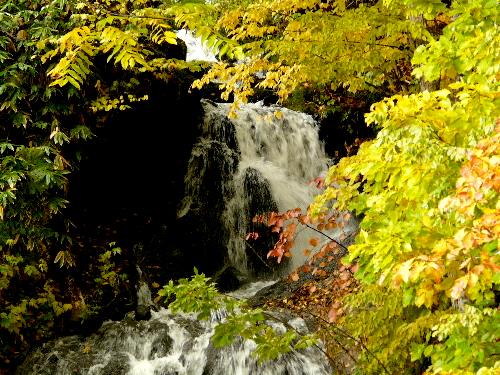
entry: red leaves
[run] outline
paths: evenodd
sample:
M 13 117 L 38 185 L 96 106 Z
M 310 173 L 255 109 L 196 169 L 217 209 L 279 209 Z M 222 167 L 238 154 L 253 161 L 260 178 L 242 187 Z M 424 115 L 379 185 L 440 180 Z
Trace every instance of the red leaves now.
M 311 185 L 315 186 L 316 188 L 321 189 L 323 188 L 325 184 L 325 180 L 324 177 L 318 177 L 311 181 Z
M 246 241 L 251 240 L 249 239 L 255 240 L 259 238 L 259 234 L 256 232 L 250 232 L 250 234 L 249 232 L 245 238 Z
M 335 228 L 336 226 L 337 228 L 337 223 L 335 222 L 330 222 L 326 224 L 325 227 L 326 230 L 331 230 Z
M 267 254 L 267 258 L 274 257 L 279 264 L 283 257 L 292 257 L 291 250 L 293 247 L 298 224 L 311 228 L 316 227 L 318 231 L 329 230 L 344 227 L 346 221 L 350 219 L 351 214 L 334 211 L 329 215 L 323 214 L 318 217 L 312 217 L 307 214 L 302 214 L 301 209 L 296 208 L 282 213 L 272 212 L 266 215 L 258 215 L 253 218 L 253 222 L 263 224 L 270 228 L 270 232 L 278 234 L 278 239 L 273 247 Z M 321 257 L 325 257 L 327 253 L 333 253 L 333 255 L 337 255 L 339 251 L 338 244 L 334 241 L 329 241 L 316 253 L 311 261 Z M 310 246 L 314 248 L 320 245 L 321 238 L 311 237 L 309 241 Z M 321 261 L 320 269 L 324 267 L 336 258 L 330 255 Z M 258 239 L 258 234 L 254 232 L 247 234 L 246 239 Z M 312 249 L 304 249 L 303 254 L 308 257 L 312 254 Z M 319 275 L 326 271 L 315 270 L 315 273 Z M 340 238 L 342 239 L 346 237 L 344 233 L 340 232 Z M 327 233 L 324 238 L 328 238 Z
M 299 222 L 304 225 L 309 223 L 310 221 L 310 217 L 307 215 L 300 215 L 298 218 Z
M 279 238 L 272 250 L 268 251 L 267 257 L 276 257 L 279 264 L 283 256 L 290 257 L 291 253 L 290 251 L 294 244 L 294 239 L 297 227 L 297 223 L 293 222 L 285 225 L 286 221 L 299 217 L 301 211 L 298 209 L 290 210 L 282 214 L 271 212 L 268 219 L 267 224 L 271 229 L 272 232 L 279 233 Z

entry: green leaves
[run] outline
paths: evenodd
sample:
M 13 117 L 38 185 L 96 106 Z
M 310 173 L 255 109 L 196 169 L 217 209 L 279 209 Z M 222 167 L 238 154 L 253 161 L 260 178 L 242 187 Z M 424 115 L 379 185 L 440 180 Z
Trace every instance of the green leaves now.
M 197 312 L 199 319 L 207 319 L 211 317 L 211 312 L 219 309 L 226 305 L 230 299 L 219 294 L 214 283 L 210 282 L 210 278 L 206 278 L 204 274 L 199 274 L 195 267 L 195 274 L 190 280 L 185 278 L 178 280 L 177 286 L 171 281 L 160 290 L 158 294 L 167 300 L 175 295 L 175 300 L 168 305 L 173 312 L 179 311 L 186 312 Z
M 368 340 L 372 351 L 388 353 L 384 360 L 389 364 L 397 358 L 416 361 L 429 357 L 432 363 L 427 370 L 436 373 L 493 373 L 498 365 L 486 359 L 496 345 L 496 338 L 481 334 L 474 336 L 480 330 L 492 332 L 498 323 L 495 298 L 499 285 L 493 282 L 493 275 L 499 271 L 498 258 L 497 246 L 491 243 L 500 235 L 498 231 L 499 210 L 498 206 L 499 136 L 498 119 L 500 115 L 497 76 L 498 63 L 493 69 L 492 55 L 498 55 L 498 29 L 492 21 L 498 18 L 498 10 L 487 0 L 453 3 L 451 14 L 455 19 L 444 30 L 440 38 L 418 48 L 413 59 L 417 66 L 413 73 L 428 80 L 441 79 L 446 89 L 409 95 L 396 95 L 373 105 L 366 117 L 367 123 L 379 126 L 380 130 L 375 141 L 362 145 L 357 155 L 343 159 L 329 171 L 326 182 L 332 185 L 311 205 L 311 213 L 318 215 L 330 209 L 351 209 L 362 216 L 361 231 L 346 260 L 360 264 L 356 276 L 364 282 L 367 294 L 376 283 L 385 295 L 398 297 L 387 304 L 399 304 L 412 314 L 401 314 L 398 310 L 390 311 L 385 304 L 377 306 L 370 312 L 358 312 L 354 320 L 363 327 L 357 333 Z M 406 342 L 399 345 L 400 354 L 392 350 L 396 338 L 388 330 L 385 336 L 369 331 L 375 319 L 392 322 L 403 330 Z M 354 309 L 366 298 L 365 292 L 351 298 L 350 304 Z M 421 336 L 409 337 L 409 330 L 419 326 L 418 333 L 426 332 L 426 342 L 421 342 Z M 423 325 L 421 319 L 426 314 L 428 321 Z
M 470 84 L 478 84 L 486 86 L 495 81 L 500 68 L 497 59 L 500 52 L 500 33 L 496 25 L 498 21 L 498 4 L 494 1 L 473 0 L 475 1 L 458 1 L 454 2 L 449 16 L 455 18 L 452 24 L 443 30 L 443 34 L 438 40 L 432 41 L 427 45 L 418 48 L 412 60 L 416 67 L 414 74 L 418 77 L 425 77 L 430 82 L 447 76 L 452 79 L 462 77 L 463 81 Z
M 300 335 L 295 330 L 276 327 L 276 322 L 282 323 L 280 319 L 271 314 L 266 312 L 259 308 L 255 309 L 248 308 L 243 301 L 239 301 L 229 296 L 220 294 L 213 283 L 203 274 L 199 274 L 195 267 L 195 274 L 189 279 L 179 279 L 176 285 L 172 280 L 158 292 L 159 298 L 164 298 L 169 304 L 169 309 L 173 312 L 197 313 L 199 319 L 209 319 L 214 312 L 223 311 L 227 316 L 215 328 L 211 340 L 215 347 L 221 347 L 229 345 L 236 339 L 240 337 L 247 340 L 253 340 L 256 344 L 256 348 L 253 354 L 257 356 L 260 362 L 276 358 L 285 353 L 294 349 L 302 349 L 316 344 L 316 337 L 312 335 Z
M 432 329 L 432 337 L 437 338 L 439 343 L 426 346 L 423 353 L 432 359 L 432 364 L 429 370 L 438 372 L 457 371 L 471 371 L 476 372 L 481 371 L 492 374 L 498 371 L 498 363 L 494 358 L 498 348 L 498 332 L 500 332 L 500 316 L 496 310 L 491 308 L 479 309 L 466 304 L 462 312 L 453 311 L 441 317 L 440 321 Z

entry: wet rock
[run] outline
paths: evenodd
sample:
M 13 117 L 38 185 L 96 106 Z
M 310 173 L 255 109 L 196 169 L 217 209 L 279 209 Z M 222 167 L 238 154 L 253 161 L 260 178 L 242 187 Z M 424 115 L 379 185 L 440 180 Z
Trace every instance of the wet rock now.
M 150 306 L 142 305 L 138 305 L 135 312 L 135 316 L 136 320 L 140 321 L 143 320 L 149 320 L 151 317 L 151 308 Z
M 218 290 L 222 292 L 226 292 L 233 291 L 241 287 L 244 277 L 235 267 L 231 266 L 227 266 L 222 269 L 219 273 L 215 275 L 214 280 L 217 285 Z
M 127 355 L 123 353 L 113 353 L 113 355 L 109 357 L 109 362 L 105 364 L 101 367 L 100 364 L 93 366 L 96 370 L 100 368 L 100 372 L 96 372 L 100 375 L 117 375 L 126 374 L 130 367 L 128 363 L 129 359 Z

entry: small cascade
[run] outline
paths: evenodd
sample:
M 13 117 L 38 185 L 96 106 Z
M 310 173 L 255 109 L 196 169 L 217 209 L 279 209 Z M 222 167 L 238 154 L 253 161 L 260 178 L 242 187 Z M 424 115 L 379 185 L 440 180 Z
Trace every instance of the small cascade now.
M 255 215 L 273 211 L 284 211 L 298 207 L 305 210 L 319 190 L 309 184 L 327 168 L 327 159 L 323 146 L 319 140 L 317 123 L 309 115 L 278 107 L 267 107 L 260 104 L 246 104 L 239 109 L 237 116 L 232 122 L 236 131 L 236 136 L 241 155 L 238 171 L 234 177 L 235 193 L 227 205 L 226 218 L 226 226 L 233 228 L 228 247 L 229 256 L 234 266 L 244 270 L 249 264 L 245 262 L 248 252 L 245 238 L 251 227 L 251 220 Z M 230 104 L 219 104 L 217 110 L 220 116 L 228 116 Z M 302 263 L 304 258 L 292 259 L 292 268 Z M 271 247 L 271 242 L 259 257 L 265 258 L 266 251 Z
M 218 277 L 240 282 L 238 274 L 259 275 L 258 268 L 271 267 L 266 261 L 266 255 L 274 238 L 259 238 L 261 249 L 250 248 L 245 239 L 247 233 L 256 229 L 252 221 L 253 216 L 271 211 L 283 211 L 299 207 L 304 210 L 318 192 L 311 182 L 327 169 L 327 159 L 319 140 L 317 125 L 310 116 L 282 108 L 252 104 L 242 105 L 235 120 L 229 118 L 229 104 L 219 104 L 203 99 L 204 117 L 188 163 L 185 179 L 185 194 L 177 210 L 177 226 L 171 232 L 175 248 L 190 265 L 194 263 L 203 272 L 214 275 L 222 269 L 228 272 Z M 257 345 L 251 340 L 238 339 L 231 345 L 217 350 L 210 341 L 216 325 L 225 319 L 225 311 L 215 312 L 210 320 L 200 322 L 193 314 L 174 314 L 167 309 L 157 309 L 152 301 L 151 292 L 141 271 L 138 267 L 137 308 L 122 320 L 105 322 L 97 332 L 87 337 L 71 336 L 51 341 L 34 351 L 18 369 L 16 375 L 255 375 L 328 375 L 332 370 L 321 347 L 312 347 L 287 353 L 275 360 L 259 364 L 251 354 Z M 271 320 L 266 323 L 282 333 L 287 325 L 301 333 L 308 333 L 303 319 L 279 315 L 279 322 Z M 258 281 L 230 293 L 236 298 L 248 298 L 272 282 Z M 298 253 L 292 258 L 294 266 L 302 264 L 304 260 Z M 304 249 L 309 232 L 302 232 L 304 244 L 296 247 L 300 250 Z
M 248 104 L 240 106 L 235 119 L 229 119 L 230 105 L 214 103 L 207 100 L 201 100 L 205 115 L 198 143 L 194 146 L 186 177 L 186 194 L 177 216 L 182 217 L 190 212 L 201 212 L 208 207 L 209 197 L 204 197 L 202 193 L 216 189 L 224 199 L 210 205 L 210 210 L 220 212 L 221 224 L 225 227 L 227 255 L 230 264 L 241 272 L 246 273 L 257 268 L 260 262 L 265 263 L 267 249 L 258 252 L 253 249 L 249 252 L 245 237 L 252 228 L 252 219 L 255 215 L 273 211 L 283 211 L 295 208 L 306 209 L 313 197 L 319 191 L 310 183 L 327 169 L 327 159 L 318 136 L 318 128 L 311 116 L 279 107 L 267 107 L 260 104 Z M 219 149 L 214 160 L 214 144 Z M 216 180 L 210 177 L 215 175 L 222 180 Z M 304 259 L 298 259 L 299 264 Z
M 219 349 L 214 348 L 210 342 L 215 326 L 224 319 L 225 314 L 221 312 L 214 313 L 210 320 L 199 321 L 194 314 L 172 314 L 167 308 L 152 312 L 152 318 L 146 321 L 137 321 L 128 316 L 123 321 L 106 321 L 96 333 L 86 338 L 75 336 L 66 337 L 48 342 L 31 354 L 17 371 L 16 375 L 68 375 L 72 374 L 87 375 L 197 375 L 321 375 L 331 374 L 331 369 L 322 349 L 313 346 L 304 350 L 290 352 L 273 361 L 258 364 L 256 358 L 250 354 L 257 347 L 253 341 L 237 339 L 232 345 Z M 272 282 L 257 282 L 232 293 L 236 298 L 246 298 Z M 307 333 L 305 322 L 299 318 L 285 318 L 280 316 L 280 320 L 286 319 L 287 324 L 301 333 Z M 283 323 L 268 321 L 269 325 L 279 332 L 284 332 L 285 328 Z
M 148 306 L 152 306 L 153 304 L 152 300 L 151 291 L 147 283 L 143 281 L 141 281 L 138 288 L 137 295 L 137 304 L 139 305 Z
M 138 283 L 136 286 L 137 296 L 137 300 L 135 312 L 135 320 L 147 320 L 151 318 L 151 309 L 154 305 L 152 298 L 152 294 L 147 282 L 143 279 L 143 273 L 139 266 L 135 266 L 138 274 Z

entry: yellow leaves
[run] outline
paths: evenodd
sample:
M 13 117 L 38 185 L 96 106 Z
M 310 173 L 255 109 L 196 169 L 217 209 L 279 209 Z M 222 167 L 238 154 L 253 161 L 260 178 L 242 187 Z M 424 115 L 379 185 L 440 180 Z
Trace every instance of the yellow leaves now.
M 407 283 L 409 280 L 411 274 L 410 270 L 412 266 L 413 262 L 413 259 L 410 259 L 402 264 L 398 269 L 395 274 L 393 278 L 393 282 L 398 286 L 400 285 L 401 281 L 405 283 Z
M 61 315 L 66 312 L 71 310 L 73 307 L 73 305 L 68 303 L 64 304 L 60 302 L 58 302 L 54 300 L 52 303 L 52 307 L 55 314 L 57 316 Z
M 148 94 L 140 97 L 130 94 L 127 95 L 121 95 L 117 98 L 112 98 L 106 95 L 98 97 L 97 99 L 91 102 L 91 107 L 90 107 L 93 112 L 105 111 L 109 111 L 117 109 L 120 110 L 125 110 L 131 108 L 131 104 L 134 102 L 145 101 L 149 99 Z
M 72 30 L 59 39 L 58 49 L 49 52 L 42 56 L 42 62 L 55 57 L 58 53 L 64 55 L 55 66 L 47 73 L 51 78 L 55 79 L 50 86 L 58 85 L 63 86 L 69 83 L 78 89 L 90 72 L 90 67 L 93 65 L 89 59 L 96 53 L 96 49 L 93 45 L 93 36 L 92 31 L 88 26 L 84 26 Z
M 16 39 L 19 41 L 23 41 L 27 39 L 28 39 L 28 34 L 26 30 L 19 30 L 17 34 L 16 35 Z
M 314 0 L 264 0 L 257 3 L 252 3 L 226 12 L 218 20 L 215 30 L 224 30 L 231 39 L 240 43 L 247 56 L 253 59 L 264 56 L 268 61 L 277 61 L 284 67 L 299 67 L 300 75 L 293 79 L 299 83 L 308 82 L 314 85 L 328 85 L 335 89 L 342 86 L 353 92 L 361 90 L 370 90 L 391 80 L 391 70 L 395 70 L 402 59 L 408 60 L 409 54 L 405 48 L 399 48 L 406 34 L 405 29 L 409 27 L 401 18 L 399 12 L 378 6 L 364 7 L 362 11 L 356 7 L 350 7 L 346 10 L 345 1 L 325 2 Z M 277 84 L 276 80 L 268 76 L 269 82 L 264 85 L 277 90 L 281 98 L 286 98 L 298 84 L 289 85 Z M 392 30 L 386 30 L 393 22 L 399 25 Z
M 96 15 L 82 19 L 87 20 L 87 24 L 73 29 L 60 38 L 57 43 L 57 48 L 44 54 L 41 59 L 44 62 L 57 56 L 61 56 L 58 62 L 47 74 L 53 79 L 52 86 L 64 86 L 69 83 L 79 90 L 91 71 L 92 58 L 100 53 L 109 54 L 107 62 L 112 60 L 126 70 L 137 68 L 141 69 L 151 69 L 147 62 L 145 57 L 149 52 L 138 41 L 143 36 L 148 36 L 154 42 L 160 44 L 164 43 L 173 44 L 177 43 L 176 33 L 171 30 L 171 26 L 164 22 L 165 17 L 158 11 L 151 8 L 132 11 L 137 17 L 122 18 L 115 16 L 105 16 L 101 19 Z M 46 47 L 39 43 L 39 48 Z
M 274 88 L 283 101 L 293 88 L 297 86 L 299 80 L 297 67 L 287 67 L 277 63 L 269 63 L 266 59 L 257 58 L 249 60 L 246 64 L 238 64 L 231 66 L 225 63 L 219 63 L 213 64 L 209 72 L 201 79 L 193 82 L 192 88 L 200 88 L 212 81 L 216 81 L 220 82 L 220 89 L 223 90 L 222 98 L 227 100 L 232 93 L 234 96 L 234 105 L 231 109 L 230 116 L 234 116 L 238 103 L 245 103 L 254 92 L 253 84 L 256 80 L 256 75 L 265 73 L 265 78 L 256 86 L 264 88 Z
M 72 51 L 75 47 L 80 46 L 89 42 L 88 38 L 92 36 L 91 33 L 91 29 L 87 26 L 83 26 L 75 28 L 61 37 L 58 44 L 60 53 L 63 53 L 67 51 Z
M 67 251 L 59 251 L 56 256 L 53 262 L 60 265 L 58 266 L 62 268 L 65 264 L 67 268 L 73 267 L 75 266 L 75 262 L 71 252 Z
M 100 34 L 101 51 L 105 53 L 111 52 L 107 60 L 108 61 L 114 58 L 116 64 L 120 63 L 123 69 L 127 69 L 135 67 L 136 63 L 144 67 L 149 67 L 142 52 L 143 49 L 138 45 L 136 39 L 138 35 L 124 31 L 112 26 L 107 26 Z
M 431 280 L 427 280 L 421 284 L 419 288 L 416 291 L 415 305 L 419 307 L 423 305 L 428 308 L 431 308 L 433 304 L 437 302 L 437 294 L 433 284 Z
M 177 38 L 176 33 L 169 30 L 171 26 L 161 23 L 153 26 L 150 36 L 151 40 L 155 43 L 160 44 L 164 43 L 173 44 L 177 44 Z

